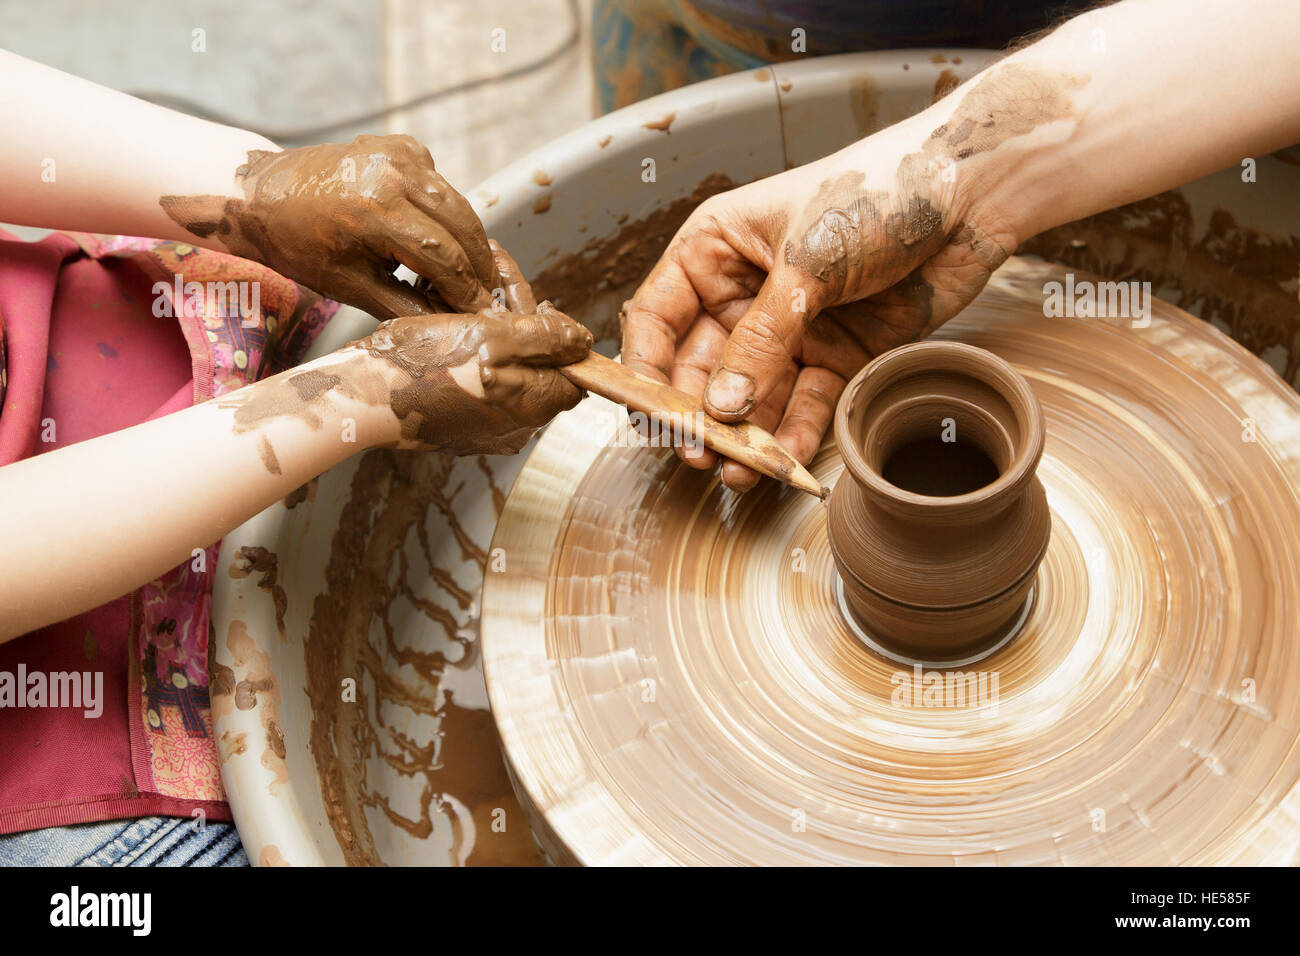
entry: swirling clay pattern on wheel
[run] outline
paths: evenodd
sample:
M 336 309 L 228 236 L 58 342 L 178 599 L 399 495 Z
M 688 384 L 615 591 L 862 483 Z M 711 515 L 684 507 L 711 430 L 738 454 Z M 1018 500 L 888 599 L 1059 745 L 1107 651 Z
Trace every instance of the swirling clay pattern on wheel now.
M 1208 325 L 1158 301 L 1145 329 L 1127 320 L 1044 318 L 1042 284 L 1064 276 L 1058 267 L 1012 259 L 973 306 L 939 334 L 994 351 L 1025 375 L 1044 408 L 1048 436 L 1039 471 L 1052 511 L 1052 534 L 1027 620 L 1015 640 L 960 673 L 908 668 L 871 652 L 843 620 L 821 503 L 770 482 L 740 497 L 660 449 L 617 447 L 627 433 L 611 405 L 592 398 L 556 421 L 521 473 L 493 539 L 507 566 L 485 583 L 482 640 L 489 693 L 518 789 L 553 857 L 587 863 L 1152 864 L 1295 863 L 1300 845 L 1300 561 L 1300 399 L 1258 361 Z M 834 484 L 843 466 L 829 441 L 810 468 L 822 483 Z

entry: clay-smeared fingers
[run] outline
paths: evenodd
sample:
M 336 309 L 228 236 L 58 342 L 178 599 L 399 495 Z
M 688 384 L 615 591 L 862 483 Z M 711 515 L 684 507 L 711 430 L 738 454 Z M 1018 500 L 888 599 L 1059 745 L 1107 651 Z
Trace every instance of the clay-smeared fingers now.
M 422 277 L 418 277 L 414 285 L 417 292 L 429 302 L 429 311 L 435 314 L 451 314 L 455 311 L 449 306 L 438 292 L 432 283 Z
M 800 344 L 800 361 L 802 365 L 827 369 L 839 375 L 846 381 L 850 379 L 874 357 L 875 352 L 869 351 L 862 339 L 864 330 L 861 326 L 863 322 L 878 323 L 874 317 L 863 318 L 864 312 L 860 311 L 864 303 L 857 303 L 847 306 L 841 306 L 821 312 L 807 326 Z
M 347 276 L 336 279 L 334 284 L 341 290 L 336 294 L 340 301 L 345 301 L 383 321 L 387 321 L 398 317 L 424 315 L 437 312 L 439 303 L 433 303 L 414 287 L 384 270 L 381 266 L 375 265 L 368 276 Z
M 389 231 L 389 255 L 431 283 L 445 301 L 457 311 L 472 312 L 489 307 L 492 302 L 490 290 L 478 277 L 463 247 L 438 223 L 415 215 L 414 208 L 410 207 L 410 213 Z
M 798 373 L 780 424 L 773 436 L 802 464 L 807 465 L 817 453 L 826 432 L 832 422 L 837 402 L 848 381 L 829 369 L 807 365 Z
M 832 368 L 848 379 L 866 363 L 846 360 L 855 352 L 845 336 L 855 337 L 866 350 L 868 358 L 898 346 L 927 337 L 967 306 L 985 286 L 991 274 L 990 255 L 995 264 L 1006 256 L 999 246 L 990 253 L 985 245 L 972 245 L 953 241 L 912 272 L 889 287 L 865 299 L 837 306 L 819 315 L 805 337 L 805 362 Z
M 691 282 L 670 248 L 638 288 L 634 296 L 625 306 L 621 360 L 626 366 L 657 381 L 669 383 L 679 339 L 683 337 L 701 312 L 700 300 Z
M 779 267 L 771 272 L 743 317 L 733 330 L 722 352 L 718 366 L 712 374 L 704 394 L 704 408 L 721 421 L 734 422 L 746 419 L 762 404 L 784 376 L 793 358 L 799 354 L 800 341 L 807 323 L 820 307 L 820 291 L 815 281 L 791 268 Z
M 913 297 L 927 299 L 927 315 L 917 338 L 924 338 L 962 311 L 984 288 L 993 272 L 1008 256 L 1006 251 L 992 243 L 973 240 L 970 245 L 950 243 L 913 273 L 912 279 Z
M 492 404 L 504 409 L 516 420 L 536 426 L 544 425 L 560 412 L 573 407 L 581 400 L 582 390 L 553 368 L 513 366 L 495 367 L 483 366 L 480 371 L 486 398 Z
M 746 420 L 770 433 L 780 420 L 791 394 L 798 373 L 793 361 L 764 401 Z M 734 491 L 743 492 L 752 489 L 763 476 L 758 472 L 731 459 L 723 459 L 721 477 L 723 484 Z
M 511 333 L 507 340 L 481 346 L 479 356 L 480 362 L 486 366 L 522 365 L 529 366 L 555 366 L 572 364 L 586 357 L 593 342 L 591 331 L 544 302 L 535 314 L 501 315 L 502 321 L 511 322 Z
M 467 199 L 454 189 L 434 168 L 432 158 L 427 149 L 423 151 L 428 159 L 428 168 L 417 171 L 407 179 L 407 197 L 414 206 L 444 229 L 464 251 L 480 284 L 489 289 L 497 287 L 496 264 L 483 225 Z
M 690 328 L 678 347 L 671 374 L 671 386 L 697 398 L 702 396 L 708 378 L 727 339 L 726 329 L 711 316 L 703 313 Z M 697 444 L 679 446 L 676 450 L 678 457 L 692 467 L 702 470 L 712 469 L 717 464 L 718 456 L 713 450 Z
M 497 269 L 505 295 L 507 309 L 512 312 L 533 313 L 537 311 L 538 304 L 532 289 L 513 257 L 493 239 L 488 241 L 495 260 Z

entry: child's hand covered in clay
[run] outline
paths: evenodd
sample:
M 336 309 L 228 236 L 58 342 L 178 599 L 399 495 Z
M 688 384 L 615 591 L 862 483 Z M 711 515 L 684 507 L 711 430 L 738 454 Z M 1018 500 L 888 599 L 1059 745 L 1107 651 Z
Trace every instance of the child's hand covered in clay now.
M 437 173 L 429 150 L 406 135 L 362 136 L 347 144 L 327 144 L 279 151 L 251 150 L 233 175 L 240 197 L 165 195 L 160 202 L 168 217 L 198 237 L 218 240 L 231 253 L 259 262 L 323 294 L 363 309 L 379 318 L 453 311 L 471 312 L 487 307 L 500 283 L 483 227 L 468 202 Z M 392 275 L 400 262 L 426 280 L 418 291 Z
M 555 368 L 584 359 L 592 343 L 592 333 L 545 302 L 532 313 L 484 311 L 467 315 L 432 315 L 397 318 L 385 323 L 356 346 L 378 361 L 388 386 L 388 401 L 393 416 L 385 436 L 398 447 L 437 449 L 459 455 L 517 453 L 540 426 L 579 401 L 583 393 Z
M 539 305 L 510 254 L 492 242 L 489 250 L 500 273 L 502 294 L 491 307 L 472 313 L 401 316 L 380 324 L 370 335 L 330 355 L 219 398 L 216 404 L 232 410 L 235 433 L 262 430 L 275 421 L 297 420 L 320 434 L 355 423 L 355 441 L 366 447 L 386 446 L 445 451 L 458 455 L 517 453 L 539 427 L 580 400 L 582 392 L 556 368 L 585 358 L 594 340 L 588 330 L 544 301 Z

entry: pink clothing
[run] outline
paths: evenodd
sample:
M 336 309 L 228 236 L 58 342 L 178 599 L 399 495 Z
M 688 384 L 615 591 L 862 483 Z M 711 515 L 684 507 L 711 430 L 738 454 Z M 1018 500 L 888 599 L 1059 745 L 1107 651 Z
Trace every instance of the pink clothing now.
M 337 306 L 254 263 L 177 243 L 56 233 L 32 244 L 0 232 L 0 466 L 155 418 L 282 370 L 297 361 Z M 230 820 L 221 786 L 208 702 L 207 645 L 212 578 L 218 545 L 211 546 L 201 572 L 188 562 L 135 592 L 88 612 L 0 646 L 0 833 L 131 816 L 205 814 L 209 820 Z M 3 695 L 6 673 L 13 689 L 20 674 L 32 681 L 23 702 L 35 702 L 34 689 L 51 675 L 73 673 L 102 680 L 101 713 L 91 717 L 82 706 L 20 706 Z M 189 294 L 189 283 L 241 283 L 259 294 L 241 300 Z

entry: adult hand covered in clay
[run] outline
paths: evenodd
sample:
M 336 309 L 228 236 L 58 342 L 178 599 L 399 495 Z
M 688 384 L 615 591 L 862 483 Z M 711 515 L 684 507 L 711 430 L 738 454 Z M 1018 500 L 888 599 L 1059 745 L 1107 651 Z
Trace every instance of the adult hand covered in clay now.
M 360 136 L 350 144 L 329 144 L 279 151 L 250 150 L 246 162 L 233 172 L 240 196 L 163 196 L 160 205 L 173 220 L 198 237 L 218 239 L 231 253 L 259 262 L 323 294 L 363 309 L 382 319 L 450 310 L 472 312 L 488 306 L 499 279 L 483 228 L 469 203 L 436 172 L 430 152 L 409 135 Z M 391 275 L 400 262 L 426 280 L 419 292 Z
M 973 176 L 952 174 L 964 149 L 989 148 L 984 130 L 973 132 L 957 117 L 938 130 L 933 119 L 901 123 L 825 159 L 708 199 L 684 224 L 625 309 L 622 358 L 626 365 L 703 398 L 706 411 L 723 421 L 749 420 L 768 430 L 804 464 L 816 453 L 846 381 L 877 353 L 929 334 L 969 303 L 1015 246 L 1015 239 L 976 200 Z M 754 486 L 760 475 L 729 460 L 723 466 L 723 482 L 739 491 Z M 709 450 L 680 450 L 683 459 L 700 469 L 714 467 L 718 457 Z
M 583 392 L 565 378 L 555 367 L 584 359 L 592 343 L 592 333 L 545 302 L 530 314 L 487 310 L 471 315 L 430 315 L 398 318 L 387 322 L 357 344 L 385 367 L 398 447 L 437 449 L 459 454 L 511 454 L 519 451 L 538 428 L 579 401 Z

